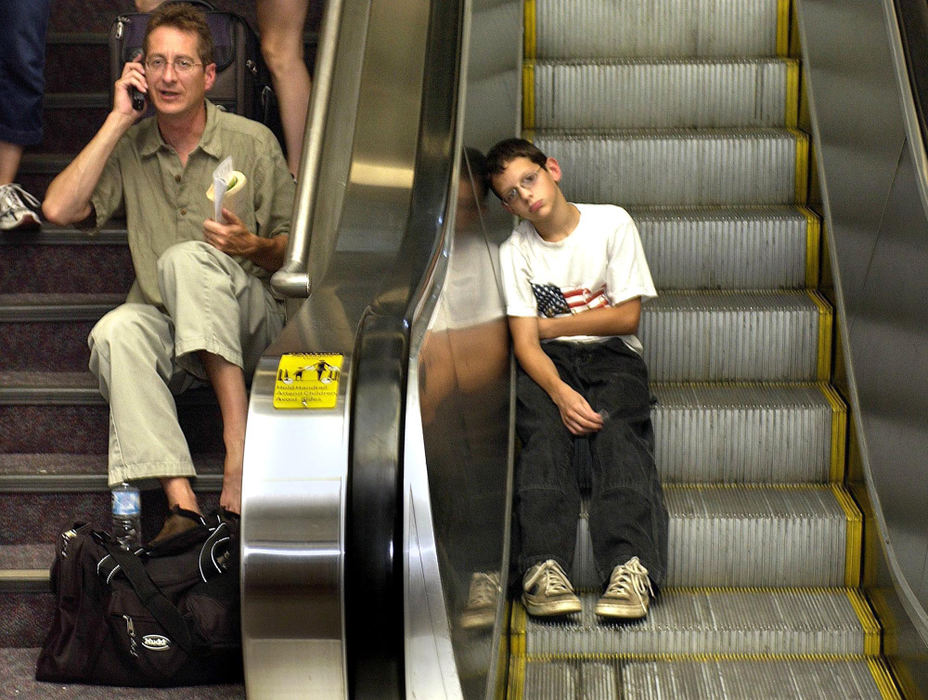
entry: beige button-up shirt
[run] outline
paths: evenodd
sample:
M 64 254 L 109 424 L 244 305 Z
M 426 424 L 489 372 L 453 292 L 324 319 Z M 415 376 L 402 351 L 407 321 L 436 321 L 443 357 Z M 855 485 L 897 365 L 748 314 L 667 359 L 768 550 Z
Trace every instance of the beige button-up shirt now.
M 127 300 L 162 306 L 156 275 L 156 261 L 166 249 L 177 243 L 192 240 L 203 240 L 203 221 L 214 216 L 213 204 L 206 196 L 215 167 L 227 156 L 232 156 L 234 169 L 243 172 L 247 178 L 246 190 L 236 201 L 235 212 L 249 230 L 259 236 L 270 238 L 289 232 L 295 186 L 275 136 L 263 125 L 240 116 L 224 112 L 207 100 L 206 126 L 199 143 L 183 166 L 175 150 L 162 139 L 155 118 L 147 118 L 132 127 L 122 138 L 111 155 L 92 196 L 97 231 L 114 214 L 124 212 L 126 219 L 129 245 L 136 278 Z M 268 283 L 271 273 L 244 258 L 236 258 L 243 269 Z

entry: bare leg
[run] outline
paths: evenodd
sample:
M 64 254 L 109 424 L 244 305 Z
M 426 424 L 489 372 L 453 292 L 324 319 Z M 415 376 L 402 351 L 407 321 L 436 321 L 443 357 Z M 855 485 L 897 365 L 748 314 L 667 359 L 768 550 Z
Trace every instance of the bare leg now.
M 189 479 L 185 477 L 171 477 L 160 479 L 164 491 L 168 502 L 169 509 L 176 505 L 183 509 L 199 513 L 200 511 L 196 497 L 194 493 Z
M 135 5 L 138 12 L 151 12 L 163 2 L 163 0 L 135 0 Z
M 0 141 L 0 185 L 13 183 L 16 179 L 23 151 L 23 146 L 2 141 Z
M 303 35 L 309 0 L 257 0 L 257 17 L 262 53 L 271 73 L 273 85 L 279 102 L 288 166 L 292 174 L 297 175 L 301 156 L 311 87 L 311 80 L 304 61 Z
M 241 488 L 248 401 L 243 370 L 235 364 L 229 362 L 219 355 L 201 351 L 199 355 L 212 385 L 218 400 L 223 421 L 223 439 L 226 451 L 224 466 L 223 486 L 220 498 L 220 505 L 230 512 L 241 513 Z

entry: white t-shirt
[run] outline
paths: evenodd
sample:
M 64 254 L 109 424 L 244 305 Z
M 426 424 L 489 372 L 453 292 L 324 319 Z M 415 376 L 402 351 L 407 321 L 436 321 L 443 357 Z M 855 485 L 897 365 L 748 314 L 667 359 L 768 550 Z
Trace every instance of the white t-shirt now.
M 557 317 L 605 306 L 613 306 L 636 297 L 646 300 L 657 295 L 644 254 L 637 228 L 629 214 L 622 208 L 612 205 L 575 204 L 581 214 L 578 225 L 567 237 L 557 242 L 546 242 L 528 221 L 521 221 L 500 248 L 500 264 L 507 315 L 521 317 L 530 316 Z M 642 345 L 635 335 L 620 336 L 626 344 L 638 353 L 642 353 Z M 601 341 L 601 336 L 565 336 L 557 339 L 578 342 Z

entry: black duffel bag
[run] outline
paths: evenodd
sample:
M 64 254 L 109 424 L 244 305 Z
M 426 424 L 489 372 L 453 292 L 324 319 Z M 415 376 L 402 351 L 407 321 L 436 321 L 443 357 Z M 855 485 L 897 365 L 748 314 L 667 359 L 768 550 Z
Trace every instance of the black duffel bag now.
M 153 546 L 132 552 L 121 549 L 108 534 L 80 522 L 61 534 L 50 576 L 57 603 L 53 622 L 37 661 L 36 680 L 124 686 L 174 686 L 240 682 L 242 678 L 239 583 L 238 517 L 215 513 L 203 517 L 199 525 Z

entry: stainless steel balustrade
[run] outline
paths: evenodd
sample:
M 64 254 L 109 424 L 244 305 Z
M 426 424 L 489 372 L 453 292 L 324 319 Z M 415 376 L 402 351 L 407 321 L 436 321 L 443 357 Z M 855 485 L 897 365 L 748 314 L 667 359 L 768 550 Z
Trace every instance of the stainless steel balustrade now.
M 454 631 L 472 573 L 496 573 L 505 581 L 504 553 L 511 454 L 508 338 L 495 273 L 495 245 L 510 224 L 500 207 L 490 216 L 473 191 L 475 173 L 458 156 L 468 138 L 482 150 L 513 131 L 512 108 L 474 99 L 467 108 L 479 116 L 469 134 L 464 132 L 464 75 L 472 85 L 501 84 L 492 57 L 500 47 L 516 59 L 518 46 L 502 45 L 480 52 L 474 69 L 468 67 L 471 3 L 424 0 L 341 0 L 327 9 L 291 240 L 286 267 L 274 277 L 274 287 L 296 307 L 282 335 L 267 351 L 253 380 L 243 485 L 243 632 L 248 698 L 324 697 L 481 696 L 495 683 L 504 635 L 501 623 L 463 635 Z M 342 366 L 334 408 L 278 408 L 274 392 L 293 377 L 278 372 L 280 361 L 305 352 L 341 355 Z M 476 12 L 499 26 L 500 3 L 476 2 Z M 504 9 L 511 27 L 518 29 L 518 2 Z M 506 597 L 500 596 L 493 621 L 500 623 Z M 506 75 L 516 100 L 518 70 Z
M 911 697 L 921 697 L 928 684 L 925 650 L 928 645 L 928 484 L 923 463 L 928 450 L 928 293 L 928 165 L 902 44 L 897 7 L 910 7 L 924 17 L 924 3 L 886 0 L 800 0 L 797 9 L 822 188 L 838 312 L 843 321 L 841 337 L 858 442 L 861 479 L 873 505 L 871 596 L 886 627 L 885 647 Z M 925 76 L 926 66 L 915 64 L 910 67 Z

